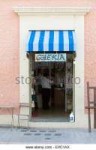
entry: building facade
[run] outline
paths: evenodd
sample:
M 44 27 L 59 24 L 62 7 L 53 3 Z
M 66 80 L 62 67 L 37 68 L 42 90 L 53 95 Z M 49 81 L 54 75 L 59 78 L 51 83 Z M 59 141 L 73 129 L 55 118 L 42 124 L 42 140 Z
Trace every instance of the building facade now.
M 57 1 L 59 0 L 53 0 L 50 2 L 46 0 L 37 1 L 29 0 L 31 1 L 22 0 L 16 1 L 8 0 L 6 3 L 2 0 L 0 2 L 1 11 L 0 20 L 1 27 L 0 30 L 0 105 L 11 105 L 15 107 L 14 112 L 14 124 L 17 125 L 18 123 L 19 103 L 30 103 L 31 99 L 30 88 L 30 84 L 26 84 L 26 80 L 30 75 L 30 71 L 31 61 L 27 58 L 26 53 L 27 46 L 29 35 L 29 30 L 65 30 L 75 30 L 76 36 L 76 55 L 74 63 L 75 66 L 74 77 L 79 77 L 80 81 L 80 84 L 75 84 L 74 86 L 73 99 L 74 103 L 75 121 L 74 123 L 68 122 L 56 122 L 58 123 L 50 122 L 34 122 L 30 121 L 30 126 L 37 127 L 79 127 L 87 127 L 88 123 L 87 118 L 87 113 L 85 109 L 87 102 L 86 82 L 89 81 L 92 86 L 96 85 L 95 77 L 96 75 L 95 67 L 96 63 L 95 54 L 96 56 L 95 48 L 96 38 L 95 34 L 96 30 L 95 31 L 96 8 L 96 4 L 95 0 L 83 0 L 79 1 L 71 0 L 71 3 L 65 0 Z M 7 111 L 2 111 L 0 117 L 0 124 L 6 124 L 10 121 L 10 116 Z M 17 78 L 22 79 L 23 77 L 23 83 L 17 84 L 16 80 Z M 92 112 L 92 125 L 94 122 L 94 117 Z M 30 110 L 28 109 L 26 111 L 30 116 Z

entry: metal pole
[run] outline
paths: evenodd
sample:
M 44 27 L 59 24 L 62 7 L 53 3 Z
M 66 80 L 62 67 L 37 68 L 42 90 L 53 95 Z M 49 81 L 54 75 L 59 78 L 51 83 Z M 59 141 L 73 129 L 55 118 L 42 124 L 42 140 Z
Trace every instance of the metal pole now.
M 89 82 L 87 82 L 87 93 L 88 105 L 88 126 L 89 130 L 88 128 L 89 132 L 91 132 L 91 123 L 90 110 L 90 103 L 89 90 Z

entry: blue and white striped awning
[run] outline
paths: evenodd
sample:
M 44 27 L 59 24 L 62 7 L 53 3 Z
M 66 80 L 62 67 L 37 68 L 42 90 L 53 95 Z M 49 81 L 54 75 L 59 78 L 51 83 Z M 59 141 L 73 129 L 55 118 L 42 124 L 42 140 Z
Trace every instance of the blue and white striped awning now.
M 32 30 L 34 31 L 30 31 L 30 35 L 28 43 L 28 48 L 27 52 L 51 52 L 60 51 L 58 52 L 67 51 L 76 51 L 76 44 L 75 31 L 73 30 L 57 30 L 59 31 L 55 30 L 40 30 L 42 31 Z

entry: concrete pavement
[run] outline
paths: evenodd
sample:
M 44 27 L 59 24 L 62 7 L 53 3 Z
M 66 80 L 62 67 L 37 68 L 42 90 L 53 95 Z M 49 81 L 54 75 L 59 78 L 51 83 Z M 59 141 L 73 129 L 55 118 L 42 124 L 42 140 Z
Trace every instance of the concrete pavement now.
M 1 143 L 6 144 L 37 144 L 37 143 L 40 144 L 96 144 L 96 130 L 93 129 L 91 133 L 89 133 L 87 129 L 51 129 L 33 128 L 28 129 L 24 128 L 13 128 L 13 129 L 6 127 L 0 127 L 0 145 Z

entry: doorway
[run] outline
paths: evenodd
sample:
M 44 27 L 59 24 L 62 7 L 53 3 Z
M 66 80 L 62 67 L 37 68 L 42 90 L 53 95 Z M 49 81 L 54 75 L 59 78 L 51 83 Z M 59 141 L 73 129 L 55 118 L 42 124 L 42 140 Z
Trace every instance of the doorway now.
M 35 61 L 35 55 L 36 53 L 33 54 L 32 53 L 30 58 L 32 63 L 31 74 L 33 78 L 34 80 L 35 78 L 35 84 L 34 86 L 32 82 L 33 94 L 34 96 L 35 94 L 35 99 L 33 97 L 32 101 L 33 103 L 33 98 L 34 100 L 34 108 L 32 108 L 32 114 L 31 112 L 32 117 L 32 121 L 37 122 L 68 122 L 70 121 L 69 118 L 70 113 L 72 112 L 74 108 L 73 101 L 73 88 L 74 86 L 72 81 L 73 77 L 73 68 L 74 54 L 72 54 L 66 53 L 66 61 L 52 61 L 54 62 L 48 61 L 40 61 L 42 62 Z M 53 84 L 51 86 L 51 91 L 49 105 L 49 109 L 45 110 L 43 109 L 42 104 L 42 87 L 40 83 L 40 77 L 44 74 L 42 73 L 46 72 L 50 75 L 49 76 L 48 78 L 53 81 Z

